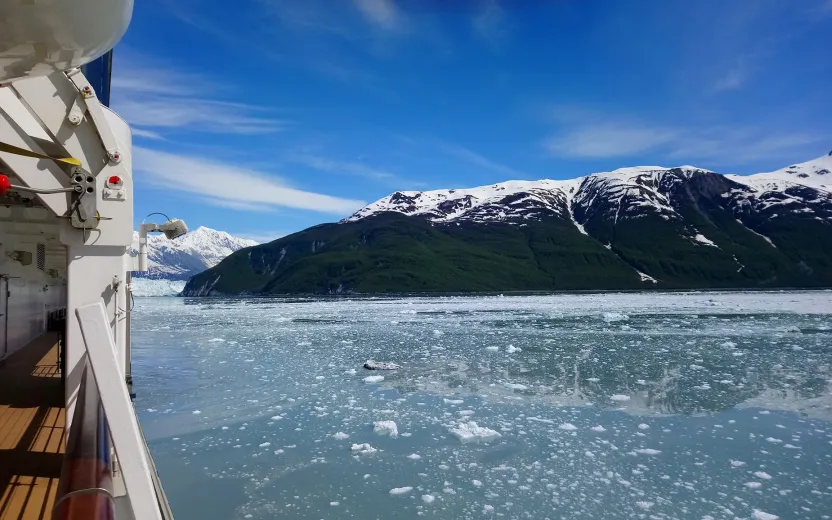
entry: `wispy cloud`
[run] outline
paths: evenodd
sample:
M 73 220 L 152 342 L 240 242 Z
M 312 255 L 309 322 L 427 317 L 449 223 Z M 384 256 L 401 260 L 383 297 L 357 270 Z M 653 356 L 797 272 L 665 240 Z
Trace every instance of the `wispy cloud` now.
M 329 173 L 354 175 L 370 179 L 384 180 L 397 179 L 398 177 L 396 174 L 369 166 L 363 163 L 346 161 L 335 160 L 317 155 L 307 154 L 294 154 L 290 156 L 290 161 L 321 171 Z
M 260 117 L 261 109 L 250 105 L 212 100 L 185 98 L 153 98 L 142 96 L 128 98 L 114 104 L 119 114 L 140 130 L 155 129 L 158 133 L 161 129 L 186 128 L 190 131 L 226 134 L 259 134 L 270 133 L 282 130 L 287 126 L 288 122 L 276 119 Z
M 740 125 L 717 125 L 673 124 L 636 118 L 597 113 L 578 107 L 566 107 L 556 112 L 557 131 L 543 141 L 544 148 L 554 156 L 573 158 L 597 158 L 632 157 L 649 153 L 657 157 L 695 161 L 719 161 L 730 164 L 740 164 L 762 159 L 782 158 L 790 160 L 814 147 L 830 140 L 830 132 L 779 130 L 783 125 L 778 125 L 775 130 L 767 131 L 755 127 Z
M 135 136 L 151 139 L 163 138 L 163 131 L 178 128 L 185 128 L 190 131 L 229 134 L 261 134 L 279 131 L 285 128 L 289 122 L 271 116 L 268 111 L 260 107 L 205 97 L 218 94 L 211 87 L 219 82 L 199 74 L 186 72 L 160 65 L 151 67 L 145 64 L 147 60 L 129 53 L 119 55 L 118 74 L 113 80 L 114 93 L 113 106 L 133 127 Z
M 131 130 L 133 137 L 140 137 L 153 140 L 164 140 L 164 137 L 159 134 L 159 133 L 152 131 L 134 127 L 132 127 Z
M 452 143 L 440 142 L 436 145 L 447 154 L 455 156 L 475 165 L 506 175 L 517 177 L 523 177 L 525 174 L 511 167 L 492 160 L 482 155 L 467 148 Z
M 606 158 L 632 155 L 652 149 L 669 142 L 676 138 L 676 132 L 671 129 L 638 125 L 631 125 L 624 123 L 593 123 L 569 129 L 547 139 L 544 144 L 545 148 L 551 153 L 561 156 Z
M 744 86 L 749 78 L 749 71 L 743 60 L 739 60 L 737 64 L 714 82 L 713 88 L 718 91 L 737 90 Z
M 498 0 L 484 0 L 482 9 L 475 15 L 472 23 L 475 30 L 478 34 L 492 44 L 497 44 L 507 36 L 507 31 L 505 23 L 505 13 Z
M 341 175 L 349 175 L 377 181 L 381 184 L 399 189 L 425 187 L 425 182 L 412 180 L 392 171 L 367 164 L 365 162 L 334 159 L 314 153 L 304 152 L 288 154 L 287 161 L 327 173 Z
M 176 190 L 196 195 L 213 205 L 244 211 L 264 211 L 281 207 L 300 209 L 339 215 L 349 214 L 363 206 L 364 202 L 296 189 L 288 186 L 280 179 L 259 171 L 222 162 L 193 156 L 181 155 L 140 147 L 134 147 L 134 169 L 143 174 L 143 178 L 155 186 L 170 190 Z
M 401 15 L 393 0 L 352 0 L 355 5 L 368 21 L 386 30 L 394 30 L 400 27 L 401 23 Z

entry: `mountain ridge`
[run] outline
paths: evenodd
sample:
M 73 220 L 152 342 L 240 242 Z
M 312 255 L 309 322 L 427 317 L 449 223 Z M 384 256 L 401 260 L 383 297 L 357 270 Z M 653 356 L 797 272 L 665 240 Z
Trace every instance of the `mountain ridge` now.
M 511 181 L 473 188 L 423 191 L 397 191 L 370 204 L 336 224 L 322 224 L 233 256 L 189 281 L 184 290 L 185 295 L 374 292 L 432 292 L 586 289 L 814 286 L 832 285 L 832 156 L 827 155 L 772 172 L 747 176 L 725 175 L 695 167 L 629 167 L 565 180 Z
M 148 235 L 148 263 L 149 269 L 147 273 L 135 272 L 133 278 L 142 278 L 187 281 L 190 277 L 216 265 L 230 254 L 242 248 L 258 245 L 256 241 L 233 236 L 227 232 L 215 230 L 201 225 L 196 229 L 174 240 L 170 240 L 162 235 Z M 138 232 L 133 232 L 134 249 L 138 249 Z

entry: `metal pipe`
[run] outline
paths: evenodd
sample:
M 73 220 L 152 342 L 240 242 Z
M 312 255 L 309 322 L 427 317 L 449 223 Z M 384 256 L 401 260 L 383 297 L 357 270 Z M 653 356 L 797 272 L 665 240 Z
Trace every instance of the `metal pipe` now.
M 9 185 L 9 191 L 20 191 L 29 192 L 37 194 L 53 194 L 62 193 L 77 192 L 79 193 L 83 191 L 82 186 L 78 185 L 71 187 L 66 188 L 46 189 L 32 188 L 24 186 L 14 185 Z

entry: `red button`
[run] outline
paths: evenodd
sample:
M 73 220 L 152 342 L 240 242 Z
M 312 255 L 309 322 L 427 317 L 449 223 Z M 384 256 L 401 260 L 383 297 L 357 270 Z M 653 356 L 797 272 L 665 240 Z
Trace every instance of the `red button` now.
M 112 185 L 116 185 L 121 183 L 121 180 L 119 176 L 112 176 L 108 179 L 108 183 Z

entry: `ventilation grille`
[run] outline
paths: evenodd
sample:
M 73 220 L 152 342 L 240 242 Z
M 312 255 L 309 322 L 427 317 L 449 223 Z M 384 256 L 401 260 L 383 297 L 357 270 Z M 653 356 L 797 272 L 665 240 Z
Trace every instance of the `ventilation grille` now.
M 46 248 L 44 244 L 37 244 L 37 268 L 44 271 L 45 269 Z

